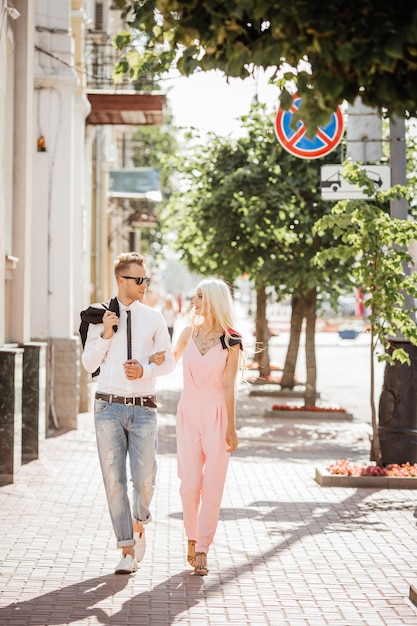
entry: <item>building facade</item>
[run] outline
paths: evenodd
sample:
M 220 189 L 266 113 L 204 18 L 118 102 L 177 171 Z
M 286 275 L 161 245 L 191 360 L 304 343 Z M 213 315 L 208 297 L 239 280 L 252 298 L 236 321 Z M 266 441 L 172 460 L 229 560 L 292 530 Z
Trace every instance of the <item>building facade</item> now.
M 109 170 L 121 167 L 117 149 L 117 138 L 124 129 L 140 124 L 162 123 L 163 97 L 149 90 L 144 94 L 127 84 L 116 90 L 110 78 L 115 56 L 111 39 L 122 27 L 120 11 L 113 9 L 110 0 L 13 0 L 1 0 L 0 27 L 0 162 L 0 343 L 0 480 L 10 481 L 22 462 L 37 457 L 39 439 L 51 432 L 77 428 L 78 413 L 89 409 L 88 380 L 80 365 L 81 344 L 78 332 L 80 311 L 93 301 L 108 299 L 114 291 L 112 263 L 117 254 L 128 249 L 128 236 L 110 237 L 118 217 L 112 214 L 109 190 Z

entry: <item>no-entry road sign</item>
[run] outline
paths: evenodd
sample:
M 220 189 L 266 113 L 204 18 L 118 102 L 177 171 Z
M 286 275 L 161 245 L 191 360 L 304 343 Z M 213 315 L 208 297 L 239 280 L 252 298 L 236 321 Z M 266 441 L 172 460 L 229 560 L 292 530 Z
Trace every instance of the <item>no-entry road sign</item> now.
M 306 137 L 307 130 L 303 122 L 298 121 L 295 131 L 291 126 L 294 113 L 299 109 L 302 99 L 296 93 L 293 97 L 293 103 L 290 109 L 286 111 L 279 109 L 276 116 L 275 123 L 275 132 L 278 140 L 287 151 L 297 157 L 307 159 L 312 159 L 319 158 L 328 154 L 338 145 L 343 135 L 343 116 L 339 107 L 332 115 L 329 123 L 325 126 L 319 127 L 314 138 L 310 139 Z

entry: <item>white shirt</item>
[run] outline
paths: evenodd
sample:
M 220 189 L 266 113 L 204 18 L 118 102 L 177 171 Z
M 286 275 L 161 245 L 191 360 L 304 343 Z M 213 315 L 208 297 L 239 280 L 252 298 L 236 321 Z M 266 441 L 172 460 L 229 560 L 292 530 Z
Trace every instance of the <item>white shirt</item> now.
M 175 369 L 175 361 L 166 323 L 160 312 L 136 300 L 127 308 L 119 301 L 120 314 L 118 330 L 110 339 L 104 339 L 100 336 L 104 328 L 103 324 L 90 324 L 82 357 L 83 367 L 92 374 L 100 366 L 100 373 L 97 377 L 98 384 L 97 391 L 122 396 L 135 396 L 154 395 L 156 391 L 156 376 L 170 374 Z M 127 320 L 126 309 L 131 309 L 132 349 L 132 359 L 136 359 L 143 366 L 143 375 L 140 379 L 132 380 L 127 379 L 124 372 L 123 364 L 127 359 Z M 158 351 L 165 351 L 165 362 L 159 366 L 154 363 L 149 363 L 150 355 Z

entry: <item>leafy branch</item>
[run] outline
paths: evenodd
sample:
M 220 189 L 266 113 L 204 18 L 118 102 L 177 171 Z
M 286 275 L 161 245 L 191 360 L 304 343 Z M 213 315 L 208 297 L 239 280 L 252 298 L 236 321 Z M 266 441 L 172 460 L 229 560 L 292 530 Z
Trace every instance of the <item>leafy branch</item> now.
M 391 365 L 396 361 L 410 365 L 410 358 L 406 351 L 395 346 L 395 341 L 404 340 L 417 346 L 417 329 L 415 321 L 417 290 L 417 275 L 414 271 L 414 261 L 409 250 L 410 243 L 417 240 L 417 224 L 411 221 L 392 218 L 386 211 L 387 201 L 407 195 L 407 190 L 399 186 L 392 187 L 388 192 L 375 192 L 375 186 L 358 164 L 346 162 L 343 169 L 343 175 L 351 183 L 358 185 L 369 196 L 370 200 L 344 200 L 337 203 L 329 214 L 318 220 L 313 231 L 320 236 L 332 232 L 336 242 L 331 248 L 321 249 L 315 256 L 314 263 L 320 266 L 337 257 L 347 267 L 354 284 L 365 296 L 364 305 L 368 307 L 371 337 L 371 400 L 374 454 L 378 463 L 381 459 L 377 429 L 374 396 L 374 356 L 379 342 L 385 351 L 376 358 Z M 370 199 L 375 193 L 375 200 Z
M 373 0 L 338 0 L 325 4 L 320 0 L 294 0 L 286 3 L 267 0 L 230 0 L 226 3 L 215 0 L 196 0 L 185 2 L 174 0 L 113 0 L 131 29 L 145 36 L 150 53 L 126 60 L 130 72 L 134 62 L 145 68 L 167 68 L 170 63 L 186 76 L 198 71 L 221 70 L 226 76 L 246 78 L 258 67 L 271 70 L 281 92 L 281 107 L 286 110 L 291 106 L 291 93 L 297 91 L 302 97 L 302 105 L 297 114 L 304 122 L 311 136 L 316 128 L 324 124 L 343 101 L 352 103 L 359 94 L 364 103 L 389 116 L 411 117 L 417 114 L 416 82 L 417 78 L 416 44 L 417 7 L 411 3 L 406 12 L 402 3 L 377 3 Z M 161 63 L 156 58 L 160 53 Z

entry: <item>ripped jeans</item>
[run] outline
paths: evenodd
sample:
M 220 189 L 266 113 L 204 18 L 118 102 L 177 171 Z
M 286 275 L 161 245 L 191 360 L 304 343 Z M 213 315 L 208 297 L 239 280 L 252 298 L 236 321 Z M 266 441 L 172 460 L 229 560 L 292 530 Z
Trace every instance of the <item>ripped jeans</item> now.
M 95 399 L 94 416 L 98 451 L 109 510 L 118 548 L 134 545 L 132 517 L 143 525 L 151 521 L 150 505 L 154 491 L 157 467 L 156 460 L 157 438 L 157 410 L 153 408 L 112 403 L 99 399 Z M 133 487 L 132 508 L 128 496 L 127 473 L 127 455 L 129 455 L 130 475 Z

